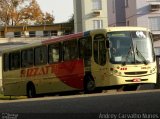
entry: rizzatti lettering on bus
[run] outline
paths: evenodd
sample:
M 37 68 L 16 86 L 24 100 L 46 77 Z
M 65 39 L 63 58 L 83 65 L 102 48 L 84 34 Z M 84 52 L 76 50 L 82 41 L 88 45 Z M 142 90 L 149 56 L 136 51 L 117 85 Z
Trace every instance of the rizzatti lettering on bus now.
M 51 65 L 47 66 L 38 68 L 34 68 L 24 69 L 21 70 L 21 77 L 29 77 L 36 76 L 45 75 L 51 73 L 55 73 L 53 72 L 57 69 L 57 65 Z

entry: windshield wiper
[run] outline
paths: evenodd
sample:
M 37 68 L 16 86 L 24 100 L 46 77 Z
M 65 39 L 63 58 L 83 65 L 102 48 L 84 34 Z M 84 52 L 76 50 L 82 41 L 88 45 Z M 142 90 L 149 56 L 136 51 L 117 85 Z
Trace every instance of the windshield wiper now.
M 149 63 L 142 54 L 138 49 L 136 44 L 136 54 L 140 57 L 142 58 L 144 64 L 147 65 Z
M 132 43 L 127 53 L 127 56 L 125 57 L 125 61 L 122 62 L 122 65 L 125 66 L 127 61 L 128 61 L 128 58 L 130 54 L 133 50 L 132 49 Z

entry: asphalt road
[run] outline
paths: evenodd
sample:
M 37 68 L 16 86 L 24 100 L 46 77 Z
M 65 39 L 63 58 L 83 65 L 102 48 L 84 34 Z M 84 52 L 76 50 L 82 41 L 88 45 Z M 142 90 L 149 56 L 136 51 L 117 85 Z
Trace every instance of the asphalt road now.
M 44 119 L 52 118 L 57 119 L 64 118 L 72 119 L 80 117 L 82 119 L 86 117 L 87 119 L 90 118 L 94 119 L 95 118 L 106 118 L 108 119 L 113 118 L 117 116 L 117 118 L 122 118 L 127 116 L 122 114 L 135 114 L 133 115 L 128 115 L 131 116 L 135 116 L 135 118 L 137 118 L 145 116 L 150 116 L 156 118 L 160 118 L 160 90 L 153 90 L 151 91 L 143 91 L 133 92 L 111 93 L 110 94 L 104 93 L 97 94 L 83 95 L 65 96 L 53 97 L 49 97 L 33 99 L 27 99 L 15 101 L 0 101 L 0 112 L 2 119 L 8 119 L 3 117 L 12 116 L 13 116 L 17 119 L 21 119 L 22 118 L 27 119 L 31 118 L 38 119 L 46 118 Z

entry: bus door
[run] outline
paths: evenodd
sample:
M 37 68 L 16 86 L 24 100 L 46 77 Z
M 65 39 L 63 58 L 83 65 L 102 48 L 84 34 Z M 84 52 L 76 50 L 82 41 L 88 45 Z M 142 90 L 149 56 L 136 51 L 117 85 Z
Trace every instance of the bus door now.
M 91 71 L 92 69 L 92 74 L 94 78 L 96 85 L 97 86 L 101 86 L 105 85 L 106 81 L 106 80 L 105 76 L 106 78 L 108 74 L 108 68 L 106 62 L 107 58 L 106 57 L 106 51 L 105 36 L 101 34 L 97 35 L 95 35 L 93 43 L 93 53 L 92 62 L 92 66 Z

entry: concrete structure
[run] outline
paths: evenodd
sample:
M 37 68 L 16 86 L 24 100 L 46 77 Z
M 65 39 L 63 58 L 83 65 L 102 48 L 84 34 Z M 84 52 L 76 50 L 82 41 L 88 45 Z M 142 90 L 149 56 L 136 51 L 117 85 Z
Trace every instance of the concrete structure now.
M 125 25 L 132 26 L 140 26 L 150 28 L 151 30 L 154 35 L 154 37 L 158 38 L 159 37 L 160 39 L 159 33 L 160 35 L 160 0 L 126 0 L 126 22 L 127 24 Z
M 108 10 L 108 26 L 125 26 L 126 24 L 126 20 L 125 16 L 126 18 L 125 7 L 125 1 L 123 0 L 107 0 Z
M 109 26 L 120 26 L 119 22 L 121 22 L 120 18 L 121 19 L 125 19 L 127 27 L 128 26 L 139 26 L 146 27 L 150 29 L 154 35 L 154 39 L 156 40 L 160 39 L 160 0 L 108 0 L 108 8 L 109 22 Z
M 72 28 L 70 24 L 71 23 L 58 23 L 60 24 L 46 25 L 37 25 L 21 26 L 12 26 L 0 27 L 0 37 L 3 38 L 19 38 L 26 37 L 24 38 L 35 37 L 43 37 L 54 36 L 58 36 L 65 35 L 73 33 Z
M 95 29 L 100 28 L 104 28 L 108 27 L 107 8 L 107 0 L 73 0 L 74 4 L 74 18 L 75 32 L 79 32 Z

